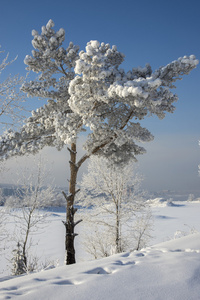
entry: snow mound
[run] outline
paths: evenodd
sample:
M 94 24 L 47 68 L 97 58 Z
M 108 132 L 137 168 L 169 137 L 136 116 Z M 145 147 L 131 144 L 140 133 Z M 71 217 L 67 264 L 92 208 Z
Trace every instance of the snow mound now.
M 188 253 L 189 249 L 190 249 L 192 253 L 193 251 L 200 252 L 200 233 L 193 233 L 195 234 L 190 234 L 186 236 L 180 237 L 182 238 L 175 239 L 168 241 L 160 243 L 156 245 L 149 247 L 152 249 L 166 249 L 166 251 L 174 251 L 178 249 L 180 251 L 186 251 L 186 249 Z
M 10 299 L 21 296 L 18 298 L 31 300 L 36 299 L 63 299 L 84 300 L 93 299 L 97 300 L 104 299 L 114 300 L 133 299 L 135 300 L 144 299 L 152 300 L 159 299 L 165 300 L 170 299 L 176 300 L 185 299 L 195 300 L 199 299 L 200 291 L 200 262 L 199 258 L 200 248 L 200 234 L 192 234 L 192 235 L 160 244 L 134 252 L 118 254 L 107 258 L 60 267 L 50 270 L 23 276 L 7 279 L 0 283 L 0 299 Z
M 166 199 L 161 197 L 153 199 L 147 201 L 150 205 L 152 207 L 160 207 L 173 206 L 177 206 L 177 205 L 173 203 L 171 197 L 170 199 Z
M 188 199 L 187 202 L 194 203 L 200 203 L 200 198 L 194 198 L 196 199 L 189 201 Z

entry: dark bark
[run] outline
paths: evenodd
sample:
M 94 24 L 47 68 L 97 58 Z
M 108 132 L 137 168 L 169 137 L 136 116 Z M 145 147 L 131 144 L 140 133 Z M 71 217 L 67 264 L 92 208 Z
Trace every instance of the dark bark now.
M 117 200 L 116 209 L 116 237 L 115 241 L 116 243 L 116 247 L 117 253 L 121 253 L 122 252 L 121 241 L 120 226 L 120 222 L 119 207 L 118 201 Z
M 27 262 L 26 251 L 24 250 L 26 250 L 24 245 L 23 247 L 23 260 L 25 268 L 27 269 Z
M 36 207 L 33 207 L 30 212 L 28 216 L 28 221 L 27 226 L 25 239 L 23 243 L 23 247 L 22 251 L 23 255 L 24 264 L 27 270 L 27 259 L 26 250 L 26 246 L 27 244 L 30 231 L 31 221 L 32 214 L 35 208 Z
M 63 194 L 65 198 L 67 203 L 66 212 L 66 222 L 63 222 L 65 226 L 66 230 L 65 244 L 66 258 L 66 262 L 65 262 L 67 265 L 76 263 L 75 254 L 74 240 L 76 235 L 77 235 L 74 231 L 75 226 L 82 221 L 80 220 L 75 223 L 74 220 L 74 216 L 77 210 L 78 209 L 74 208 L 75 194 L 79 191 L 76 191 L 76 184 L 78 169 L 79 169 L 76 164 L 76 145 L 77 144 L 73 143 L 71 145 L 71 149 L 68 148 L 68 149 L 70 153 L 70 171 L 69 192 L 69 196 L 67 196 L 63 191 Z

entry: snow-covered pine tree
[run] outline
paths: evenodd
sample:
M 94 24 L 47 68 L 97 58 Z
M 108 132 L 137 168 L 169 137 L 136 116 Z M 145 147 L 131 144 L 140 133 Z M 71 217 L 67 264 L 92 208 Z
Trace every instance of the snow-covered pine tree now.
M 13 255 L 12 262 L 13 266 L 12 271 L 12 275 L 21 275 L 27 272 L 26 265 L 24 263 L 24 257 L 22 251 L 22 247 L 20 243 L 18 241 L 17 246 L 17 248 L 13 250 Z
M 138 120 L 144 119 L 147 115 L 156 115 L 161 119 L 165 117 L 166 112 L 174 112 L 173 102 L 179 98 L 170 91 L 174 86 L 174 82 L 183 75 L 188 73 L 197 66 L 198 62 L 194 55 L 187 57 L 185 56 L 153 72 L 150 66 L 134 68 L 127 72 L 119 67 L 124 59 L 124 55 L 118 51 L 117 47 L 91 40 L 86 47 L 86 51 L 81 51 L 78 55 L 78 47 L 70 43 L 67 49 L 61 47 L 65 37 L 65 30 L 60 28 L 56 33 L 53 29 L 54 24 L 51 19 L 42 29 L 41 35 L 34 29 L 32 33 L 34 37 L 32 42 L 34 49 L 31 56 L 26 56 L 25 61 L 29 70 L 40 74 L 38 78 L 23 85 L 22 90 L 30 96 L 49 99 L 47 104 L 32 112 L 32 116 L 26 120 L 25 125 L 17 132 L 8 132 L 1 136 L 0 143 L 0 155 L 2 159 L 7 159 L 12 156 L 23 155 L 30 153 L 35 154 L 46 146 L 52 146 L 60 150 L 66 145 L 70 145 L 68 149 L 70 153 L 70 171 L 69 196 L 66 196 L 67 203 L 66 232 L 66 264 L 75 263 L 74 236 L 75 238 L 74 228 L 77 223 L 74 222 L 74 215 L 76 211 L 74 204 L 76 189 L 76 182 L 78 171 L 82 164 L 92 155 L 104 156 L 116 163 L 126 163 L 131 159 L 136 159 L 136 155 L 145 153 L 145 149 L 135 143 L 140 142 L 145 142 L 153 140 L 153 136 L 146 128 L 142 128 Z M 77 155 L 76 142 L 79 134 L 85 129 L 90 129 L 84 147 L 86 154 L 77 161 Z

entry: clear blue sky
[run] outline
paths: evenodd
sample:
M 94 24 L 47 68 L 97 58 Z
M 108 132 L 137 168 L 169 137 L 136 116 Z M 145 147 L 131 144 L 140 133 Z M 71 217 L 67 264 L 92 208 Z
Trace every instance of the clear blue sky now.
M 49 0 L 34 1 L 14 0 L 5 0 L 1 2 L 0 35 L 0 44 L 5 51 L 10 53 L 10 59 L 18 55 L 18 59 L 9 70 L 12 74 L 19 73 L 25 76 L 25 66 L 23 62 L 25 55 L 31 54 L 32 47 L 31 42 L 32 38 L 31 33 L 32 29 L 40 30 L 42 25 L 46 24 L 51 17 L 55 23 L 55 29 L 64 28 L 66 32 L 66 44 L 72 41 L 83 49 L 88 41 L 93 39 L 116 45 L 120 51 L 124 53 L 126 57 L 123 67 L 127 70 L 140 65 L 144 66 L 148 62 L 155 69 L 172 61 L 181 56 L 193 54 L 200 60 L 200 2 L 196 0 L 187 1 L 183 0 L 170 0 L 166 1 L 158 0 L 128 1 L 110 0 L 104 1 L 79 0 L 75 1 L 59 0 L 55 1 Z M 142 172 L 146 178 L 144 183 L 147 188 L 152 190 L 167 189 L 200 189 L 200 179 L 198 175 L 197 166 L 200 162 L 200 148 L 197 143 L 200 138 L 200 123 L 199 119 L 200 105 L 200 66 L 189 75 L 185 76 L 183 80 L 179 82 L 176 91 L 179 97 L 174 114 L 168 115 L 161 121 L 156 118 L 150 118 L 143 123 L 152 133 L 155 137 L 155 141 L 146 145 L 147 153 L 142 157 L 138 157 Z M 59 177 L 57 169 L 57 184 L 65 185 L 64 180 Z M 58 160 L 63 156 L 60 152 Z

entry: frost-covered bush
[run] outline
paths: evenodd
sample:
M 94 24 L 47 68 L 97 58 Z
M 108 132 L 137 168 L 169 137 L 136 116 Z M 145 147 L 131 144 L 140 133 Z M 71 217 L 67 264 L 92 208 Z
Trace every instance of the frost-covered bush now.
M 22 249 L 22 245 L 18 242 L 17 244 L 17 248 L 13 250 L 13 256 L 11 261 L 12 263 L 12 275 L 18 276 L 16 275 L 21 275 L 27 272 L 27 270 L 26 266 L 24 262 L 24 258 Z

